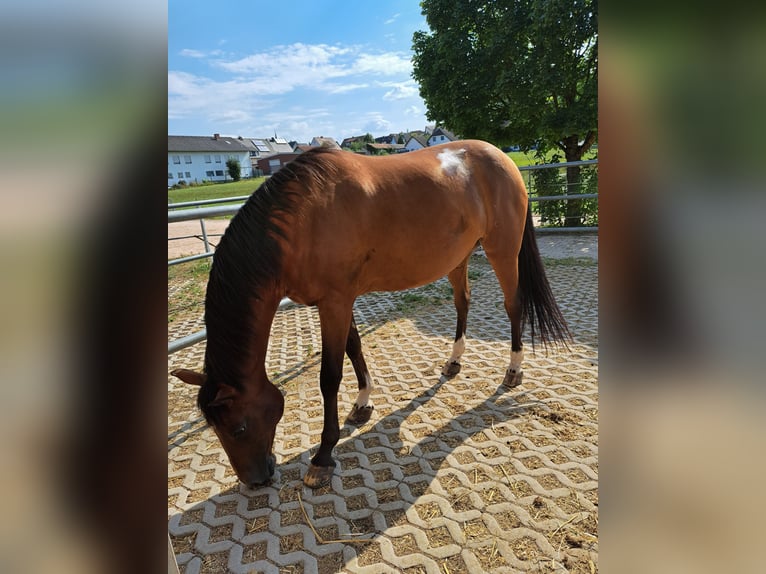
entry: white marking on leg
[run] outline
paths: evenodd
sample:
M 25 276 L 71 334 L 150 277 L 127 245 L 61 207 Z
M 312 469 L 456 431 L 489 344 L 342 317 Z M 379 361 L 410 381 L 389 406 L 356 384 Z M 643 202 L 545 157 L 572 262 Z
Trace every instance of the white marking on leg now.
M 462 148 L 458 150 L 446 149 L 439 153 L 437 157 L 440 161 L 442 171 L 447 175 L 453 176 L 458 175 L 464 177 L 468 174 L 468 170 L 464 160 L 466 150 Z
M 358 408 L 362 408 L 368 405 L 371 393 L 374 387 L 369 372 L 365 376 L 366 385 L 364 389 L 360 389 L 359 394 L 355 403 Z
M 465 342 L 465 336 L 463 335 L 460 339 L 456 340 L 453 345 L 453 349 L 452 354 L 448 362 L 451 363 L 459 363 L 461 357 L 464 352 L 466 343 Z
M 509 370 L 515 373 L 521 371 L 521 366 L 523 359 L 523 349 L 517 351 L 511 351 L 511 362 Z

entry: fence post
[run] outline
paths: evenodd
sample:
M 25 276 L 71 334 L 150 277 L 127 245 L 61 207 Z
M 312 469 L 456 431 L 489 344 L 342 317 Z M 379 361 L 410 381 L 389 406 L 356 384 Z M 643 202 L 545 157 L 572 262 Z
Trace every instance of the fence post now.
M 205 252 L 208 253 L 211 251 L 206 231 L 206 228 L 204 219 L 200 219 L 201 229 L 203 238 L 203 242 L 205 247 Z

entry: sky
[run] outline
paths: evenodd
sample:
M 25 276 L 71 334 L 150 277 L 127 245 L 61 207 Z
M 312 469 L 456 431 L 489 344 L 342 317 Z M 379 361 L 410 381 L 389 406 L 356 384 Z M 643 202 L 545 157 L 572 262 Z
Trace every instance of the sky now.
M 390 0 L 383 2 L 336 0 L 292 0 L 288 2 L 207 1 L 168 0 L 168 135 L 213 135 L 253 137 L 278 137 L 307 143 L 315 136 L 331 137 L 339 142 L 348 137 L 371 133 L 374 137 L 423 128 L 428 124 L 425 105 L 412 78 L 412 33 L 429 30 L 417 0 Z

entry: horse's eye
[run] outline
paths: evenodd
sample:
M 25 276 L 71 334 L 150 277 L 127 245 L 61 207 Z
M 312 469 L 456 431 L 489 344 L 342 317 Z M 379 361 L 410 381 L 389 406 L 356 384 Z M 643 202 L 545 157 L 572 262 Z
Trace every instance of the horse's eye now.
M 243 423 L 240 427 L 233 431 L 232 436 L 235 438 L 237 438 L 244 434 L 246 430 L 246 424 Z

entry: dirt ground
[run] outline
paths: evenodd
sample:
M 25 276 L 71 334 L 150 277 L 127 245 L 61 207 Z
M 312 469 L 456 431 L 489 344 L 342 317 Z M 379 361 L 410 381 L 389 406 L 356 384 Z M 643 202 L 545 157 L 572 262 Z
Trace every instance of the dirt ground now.
M 505 572 L 552 572 L 595 573 L 598 569 L 598 415 L 597 238 L 541 235 L 538 240 L 544 256 L 556 258 L 546 266 L 551 285 L 576 341 L 572 348 L 544 350 L 525 338 L 524 382 L 510 391 L 500 386 L 509 358 L 509 327 L 499 286 L 485 258 L 475 254 L 470 263 L 472 298 L 463 371 L 451 380 L 440 378 L 439 370 L 450 354 L 455 314 L 446 280 L 404 293 L 364 295 L 354 308 L 367 362 L 377 387 L 372 396 L 375 410 L 371 421 L 360 428 L 343 426 L 335 454 L 338 465 L 330 486 L 310 491 L 300 482 L 321 435 L 322 411 L 318 382 L 321 342 L 317 310 L 293 304 L 279 311 L 274 321 L 267 359 L 268 376 L 285 393 L 286 407 L 275 441 L 277 468 L 272 484 L 253 490 L 239 484 L 213 431 L 205 424 L 195 404 L 197 390 L 168 377 L 168 511 L 170 535 L 182 573 L 223 572 L 403 572 L 412 573 Z M 169 340 L 202 329 L 201 302 L 206 277 L 178 275 L 169 282 Z M 169 367 L 201 368 L 205 342 L 169 356 Z M 354 371 L 347 359 L 339 401 L 342 419 L 356 398 Z M 208 233 L 225 222 L 215 221 Z

